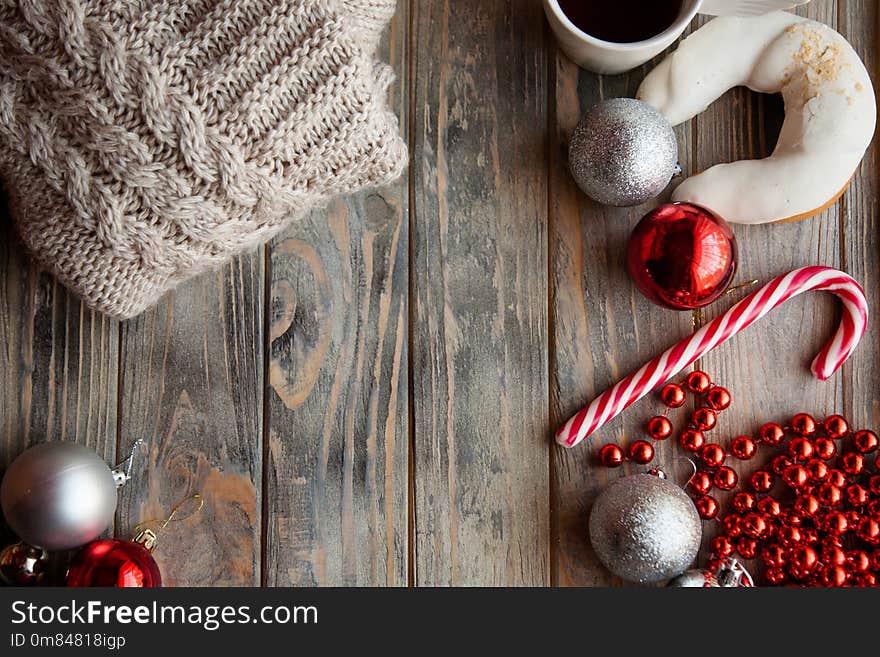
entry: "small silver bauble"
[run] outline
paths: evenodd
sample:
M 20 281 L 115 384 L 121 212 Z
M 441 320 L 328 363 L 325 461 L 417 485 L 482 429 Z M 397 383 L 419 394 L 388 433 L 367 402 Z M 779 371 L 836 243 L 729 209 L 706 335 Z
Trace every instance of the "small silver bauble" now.
M 689 570 L 669 582 L 667 587 L 680 588 L 726 588 L 753 587 L 753 581 L 747 570 L 735 558 L 727 558 L 722 562 L 721 566 L 717 571 L 705 570 Z
M 620 98 L 601 102 L 582 117 L 573 134 L 569 149 L 569 164 L 572 175 L 583 192 L 601 204 L 616 206 L 631 206 L 641 204 L 659 195 L 679 170 L 677 141 L 673 129 L 663 114 L 648 104 L 632 98 Z
M 590 541 L 601 562 L 614 574 L 626 580 L 642 584 L 655 583 L 677 576 L 684 572 L 697 556 L 702 536 L 701 519 L 692 501 L 682 489 L 666 480 L 650 474 L 638 474 L 617 479 L 599 495 L 593 506 L 589 522 Z
M 25 542 L 30 545 L 52 551 L 74 548 L 98 538 L 112 523 L 117 503 L 117 485 L 125 481 L 125 476 L 113 472 L 99 455 L 92 450 L 72 442 L 47 442 L 28 449 L 15 459 L 6 472 L 0 486 L 0 503 L 9 527 Z

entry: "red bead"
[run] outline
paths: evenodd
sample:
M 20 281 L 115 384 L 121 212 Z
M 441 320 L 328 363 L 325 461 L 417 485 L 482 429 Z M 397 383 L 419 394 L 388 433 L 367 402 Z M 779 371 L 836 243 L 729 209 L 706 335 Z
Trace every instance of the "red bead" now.
M 871 568 L 871 559 L 867 552 L 860 550 L 854 550 L 847 555 L 847 563 L 851 570 L 858 572 L 868 572 Z
M 796 490 L 803 488 L 808 483 L 810 478 L 807 470 L 804 466 L 798 465 L 792 465 L 783 472 L 783 481 L 790 487 Z
M 698 472 L 693 475 L 689 482 L 690 487 L 696 492 L 702 495 L 708 493 L 712 488 L 712 478 L 708 473 Z
M 686 394 L 682 387 L 674 383 L 669 383 L 662 388 L 660 394 L 660 398 L 665 405 L 671 408 L 678 408 L 684 405 L 686 398 Z
M 760 558 L 766 567 L 779 567 L 784 566 L 787 560 L 787 551 L 781 546 L 777 544 L 769 544 L 761 550 Z
M 773 487 L 774 483 L 773 475 L 768 472 L 762 470 L 758 470 L 752 474 L 749 480 L 749 484 L 754 491 L 761 493 L 766 493 Z
M 820 459 L 816 458 L 809 459 L 805 466 L 809 474 L 810 480 L 813 483 L 823 483 L 828 480 L 830 471 L 830 469 L 826 463 Z
M 716 411 L 722 411 L 726 409 L 730 406 L 732 399 L 729 391 L 722 387 L 716 386 L 708 391 L 706 395 L 706 404 L 712 409 Z
M 822 529 L 827 532 L 837 534 L 844 534 L 849 528 L 849 524 L 846 515 L 838 511 L 831 511 L 822 519 L 821 526 Z
M 690 452 L 695 452 L 703 447 L 705 439 L 704 434 L 700 431 L 688 429 L 682 432 L 679 439 L 681 446 L 686 450 Z
M 803 571 L 809 572 L 819 564 L 819 556 L 815 549 L 807 545 L 802 545 L 793 549 L 789 557 L 789 564 Z
M 718 558 L 726 558 L 732 555 L 735 550 L 734 542 L 728 537 L 723 535 L 719 535 L 712 540 L 711 545 L 711 551 L 714 556 Z
M 847 580 L 847 574 L 846 569 L 842 566 L 827 566 L 824 571 L 822 581 L 825 587 L 841 587 L 845 585 Z
M 871 553 L 872 569 L 876 571 L 880 571 L 880 549 L 874 549 Z
M 853 445 L 858 452 L 862 454 L 868 454 L 877 450 L 880 444 L 880 440 L 874 432 L 866 430 L 860 430 L 853 437 Z
M 815 545 L 819 543 L 819 537 L 818 533 L 815 528 L 809 527 L 800 528 L 802 536 L 802 542 L 811 545 Z
M 770 465 L 771 471 L 778 476 L 782 476 L 787 468 L 793 465 L 793 461 L 786 455 L 778 455 L 771 460 Z
M 713 479 L 714 485 L 721 490 L 728 491 L 736 487 L 738 480 L 737 473 L 732 468 L 724 466 L 726 467 L 720 467 L 715 473 Z
M 814 450 L 812 442 L 806 438 L 801 436 L 799 436 L 794 438 L 789 442 L 787 450 L 789 455 L 796 461 L 805 461 L 811 457 L 812 457 Z
M 669 419 L 663 416 L 656 416 L 650 419 L 647 426 L 647 432 L 650 437 L 655 440 L 664 440 L 670 436 L 672 432 L 672 425 Z
M 751 512 L 744 516 L 741 522 L 742 532 L 751 538 L 764 538 L 768 533 L 770 528 L 766 518 L 761 513 Z
M 723 449 L 720 445 L 714 443 L 705 445 L 701 449 L 699 455 L 700 460 L 708 467 L 718 467 L 722 465 L 725 459 L 726 455 Z
M 812 416 L 805 413 L 800 413 L 793 417 L 790 424 L 792 431 L 801 436 L 809 436 L 816 432 L 816 423 Z
M 624 454 L 621 448 L 614 444 L 606 444 L 599 450 L 599 459 L 601 464 L 606 467 L 613 468 L 619 467 L 624 461 Z
M 807 494 L 808 495 L 801 495 L 795 500 L 794 507 L 799 514 L 806 517 L 812 517 L 820 510 L 820 502 L 815 496 Z
M 710 377 L 704 372 L 698 370 L 690 373 L 686 376 L 685 383 L 689 390 L 698 394 L 702 394 L 708 390 L 712 384 Z
M 876 470 L 880 470 L 880 454 L 878 454 L 874 461 L 874 466 Z
M 867 514 L 876 519 L 880 520 L 880 499 L 873 499 L 867 506 L 865 510 Z
M 867 572 L 865 573 L 860 573 L 853 579 L 855 586 L 862 587 L 875 587 L 877 582 L 877 578 L 875 574 Z
M 848 522 L 848 526 L 851 528 L 855 528 L 857 527 L 862 516 L 859 512 L 854 509 L 850 509 L 845 512 Z
M 699 514 L 702 518 L 707 520 L 715 518 L 717 515 L 720 508 L 716 499 L 708 495 L 703 495 L 694 502 Z
M 69 567 L 66 578 L 66 585 L 70 587 L 138 587 L 149 588 L 161 586 L 161 576 L 157 565 L 149 551 L 137 542 L 113 539 L 104 539 L 91 542 L 81 549 L 74 557 Z
M 652 461 L 654 457 L 655 451 L 652 445 L 646 441 L 640 440 L 634 442 L 629 446 L 628 453 L 629 458 L 636 463 L 642 464 L 646 464 Z
M 773 567 L 767 569 L 765 573 L 765 578 L 770 585 L 777 586 L 783 583 L 788 579 L 785 570 L 780 567 Z
M 823 424 L 826 434 L 833 439 L 839 439 L 845 436 L 849 431 L 848 421 L 840 415 L 832 415 L 825 419 Z
M 777 538 L 779 542 L 783 547 L 790 548 L 800 543 L 803 537 L 799 528 L 795 526 L 787 525 L 783 525 L 777 531 Z
M 835 443 L 830 438 L 824 437 L 817 437 L 813 443 L 815 454 L 817 457 L 825 461 L 829 460 L 835 456 L 837 451 Z
M 785 435 L 783 427 L 775 423 L 767 423 L 760 428 L 759 433 L 762 442 L 771 446 L 778 446 L 784 439 Z
M 852 484 L 846 488 L 845 493 L 846 498 L 849 505 L 858 508 L 864 507 L 868 502 L 870 498 L 869 492 L 863 487 L 857 484 Z
M 849 452 L 842 457 L 841 464 L 841 468 L 847 475 L 856 476 L 861 474 L 864 469 L 864 459 L 862 455 L 856 452 Z
M 734 514 L 729 514 L 722 518 L 721 523 L 723 529 L 727 535 L 733 538 L 737 537 L 742 533 L 741 522 L 741 517 Z
M 848 483 L 848 479 L 845 473 L 838 469 L 834 468 L 829 471 L 829 475 L 827 483 L 831 484 L 840 488 L 844 488 Z
M 731 447 L 731 453 L 737 458 L 741 460 L 749 460 L 756 454 L 757 447 L 754 441 L 750 438 L 746 436 L 740 436 L 733 441 Z
M 778 519 L 781 524 L 790 526 L 799 527 L 803 524 L 805 518 L 792 509 L 785 509 L 780 515 Z
M 747 537 L 740 537 L 737 541 L 737 552 L 743 559 L 752 559 L 757 556 L 758 548 L 758 541 L 755 539 Z
M 694 412 L 692 418 L 692 423 L 697 430 L 708 431 L 714 428 L 717 423 L 717 417 L 715 411 L 705 407 L 701 407 Z
M 741 514 L 745 514 L 755 508 L 756 502 L 755 496 L 753 494 L 746 492 L 738 492 L 733 496 L 732 505 L 736 511 Z
M 831 483 L 826 483 L 819 488 L 817 492 L 817 496 L 821 504 L 827 507 L 834 507 L 841 503 L 843 496 L 841 488 Z
M 839 546 L 826 546 L 822 548 L 821 557 L 822 562 L 826 565 L 834 565 L 843 566 L 847 561 L 847 556 L 845 551 Z
M 880 475 L 872 475 L 868 480 L 868 486 L 869 490 L 872 495 L 880 497 Z
M 876 545 L 880 544 L 880 522 L 873 518 L 869 517 L 862 517 L 858 524 L 857 533 L 860 538 L 871 545 Z
M 782 512 L 782 506 L 778 500 L 771 496 L 767 496 L 757 502 L 757 509 L 766 516 L 770 518 L 778 518 Z

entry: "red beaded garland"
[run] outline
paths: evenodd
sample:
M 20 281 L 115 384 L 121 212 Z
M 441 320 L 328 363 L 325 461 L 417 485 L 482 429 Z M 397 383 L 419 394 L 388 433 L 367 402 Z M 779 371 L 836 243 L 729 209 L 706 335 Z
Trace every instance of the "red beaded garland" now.
M 845 489 L 845 494 L 847 502 L 850 506 L 858 508 L 864 507 L 869 501 L 870 495 L 867 489 L 857 484 L 852 484 Z
M 849 431 L 849 427 L 847 422 L 841 415 L 831 415 L 823 423 L 826 434 L 833 439 L 839 439 L 844 437 Z
M 712 489 L 713 483 L 712 478 L 709 474 L 702 472 L 696 472 L 689 482 L 689 485 L 693 490 L 701 495 L 708 493 Z
M 599 459 L 602 465 L 606 467 L 613 468 L 619 467 L 624 461 L 624 455 L 622 450 L 617 445 L 611 444 L 606 444 L 599 450 Z
M 692 424 L 697 430 L 704 431 L 710 431 L 717 425 L 717 417 L 716 412 L 709 408 L 703 407 L 698 409 L 693 413 L 692 420 Z
M 864 459 L 861 453 L 853 452 L 849 452 L 842 457 L 841 469 L 848 475 L 855 476 L 861 474 L 864 469 Z
M 735 546 L 732 540 L 728 537 L 723 535 L 719 535 L 712 540 L 711 545 L 712 554 L 719 558 L 726 558 L 732 555 L 735 550 Z
M 719 510 L 719 506 L 717 500 L 711 496 L 707 495 L 703 495 L 695 501 L 695 505 L 700 516 L 704 519 L 712 519 L 716 517 Z
M 748 537 L 740 537 L 737 542 L 737 552 L 743 559 L 752 559 L 757 556 L 758 548 L 758 542 L 756 539 Z
M 772 459 L 770 463 L 770 468 L 772 472 L 778 476 L 782 476 L 789 467 L 793 465 L 793 462 L 791 458 L 784 454 L 780 454 Z
M 773 497 L 768 495 L 757 502 L 756 508 L 767 517 L 772 518 L 776 518 L 780 516 L 782 512 L 782 506 L 780 502 Z
M 697 394 L 703 394 L 711 387 L 712 383 L 710 377 L 704 372 L 697 370 L 688 374 L 685 380 L 685 383 L 689 390 Z
M 709 407 L 710 408 L 716 411 L 721 411 L 727 409 L 730 405 L 732 401 L 732 397 L 727 389 L 717 386 L 710 389 L 706 394 L 706 402 Z
M 741 514 L 745 514 L 755 508 L 756 502 L 755 496 L 748 492 L 743 491 L 735 494 L 732 501 L 732 505 L 737 512 Z
M 817 457 L 825 461 L 832 459 L 837 454 L 837 449 L 835 444 L 832 439 L 825 437 L 818 437 L 813 441 L 814 450 Z
M 774 446 L 778 446 L 784 440 L 785 434 L 783 427 L 775 423 L 767 423 L 760 428 L 759 433 L 762 442 L 767 445 Z
M 714 485 L 721 490 L 726 491 L 730 491 L 737 485 L 738 479 L 738 475 L 732 468 L 724 466 L 719 468 L 714 474 L 713 479 Z
M 733 538 L 737 537 L 742 533 L 741 522 L 741 516 L 734 514 L 728 514 L 721 519 L 721 524 L 724 531 L 727 535 Z
M 703 447 L 705 439 L 704 434 L 699 431 L 690 429 L 682 432 L 679 439 L 680 445 L 686 450 L 690 452 L 695 452 Z
M 661 390 L 660 397 L 664 404 L 671 408 L 678 408 L 684 405 L 686 398 L 685 392 L 682 387 L 677 384 L 671 383 L 664 386 Z
M 763 563 L 769 567 L 780 567 L 786 564 L 788 552 L 783 547 L 777 544 L 770 544 L 761 549 L 760 557 Z
M 805 413 L 799 413 L 793 417 L 790 424 L 792 431 L 801 436 L 811 436 L 816 430 L 816 423 L 813 417 Z
M 657 440 L 664 440 L 672 434 L 673 429 L 672 424 L 668 418 L 663 416 L 655 416 L 647 423 L 647 432 L 652 439 Z
M 787 450 L 789 455 L 796 461 L 805 461 L 812 457 L 814 450 L 812 442 L 804 437 L 795 437 L 789 442 Z
M 866 430 L 863 430 L 856 433 L 853 437 L 853 446 L 860 454 L 868 454 L 877 450 L 880 445 L 880 440 L 874 432 Z
M 763 538 L 768 532 L 770 527 L 766 517 L 762 513 L 751 512 L 743 517 L 741 524 L 743 533 L 752 538 Z
M 653 460 L 655 452 L 653 446 L 645 440 L 638 440 L 631 444 L 628 450 L 628 455 L 630 459 L 636 463 L 643 464 L 647 464 Z
M 810 481 L 815 484 L 818 483 L 823 483 L 829 479 L 830 473 L 830 469 L 826 463 L 820 459 L 816 458 L 808 460 L 805 466 L 810 478 Z
M 827 482 L 831 484 L 840 488 L 845 487 L 848 481 L 846 474 L 839 469 L 833 468 L 829 472 L 829 476 Z
M 726 455 L 722 447 L 717 444 L 712 443 L 703 446 L 700 450 L 699 455 L 700 460 L 708 467 L 718 467 L 722 465 L 725 459 Z
M 737 458 L 741 460 L 750 460 L 755 454 L 757 450 L 757 446 L 753 440 L 746 436 L 740 436 L 733 441 L 731 447 L 731 453 Z
M 755 492 L 764 493 L 769 491 L 774 486 L 774 479 L 773 475 L 766 471 L 762 470 L 758 470 L 752 474 L 749 480 L 749 483 L 751 487 Z

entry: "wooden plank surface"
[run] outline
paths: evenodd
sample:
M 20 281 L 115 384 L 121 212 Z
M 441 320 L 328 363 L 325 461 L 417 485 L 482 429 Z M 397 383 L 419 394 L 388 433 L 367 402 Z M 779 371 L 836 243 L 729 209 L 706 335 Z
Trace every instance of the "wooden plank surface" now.
M 408 469 L 408 382 L 407 359 L 408 284 L 408 186 L 405 179 L 390 186 L 333 202 L 326 210 L 316 211 L 273 242 L 270 251 L 270 300 L 267 405 L 265 584 L 275 586 L 406 585 L 408 576 L 407 507 Z M 397 78 L 389 93 L 389 102 L 400 116 L 402 133 L 407 134 L 408 5 L 401 1 L 379 57 L 393 64 Z
M 415 508 L 415 583 L 421 585 L 537 585 L 549 583 L 547 386 L 546 75 L 545 40 L 541 3 L 519 0 L 472 3 L 427 0 L 418 3 L 414 18 L 414 136 L 413 148 L 412 341 Z

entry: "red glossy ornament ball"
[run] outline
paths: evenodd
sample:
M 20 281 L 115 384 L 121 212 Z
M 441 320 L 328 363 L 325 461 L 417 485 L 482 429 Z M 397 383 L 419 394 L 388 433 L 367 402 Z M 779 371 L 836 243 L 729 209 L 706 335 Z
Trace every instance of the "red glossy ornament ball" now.
M 825 515 L 821 523 L 821 529 L 826 532 L 834 534 L 842 534 L 847 532 L 849 528 L 849 522 L 846 515 L 838 511 L 832 511 Z
M 741 522 L 741 517 L 735 514 L 728 514 L 721 519 L 721 526 L 727 535 L 733 538 L 737 537 L 742 533 Z
M 832 415 L 825 419 L 823 424 L 826 434 L 833 439 L 839 439 L 845 436 L 849 431 L 849 425 L 845 418 L 839 415 Z
M 741 514 L 745 514 L 755 508 L 756 502 L 755 496 L 748 492 L 743 491 L 735 494 L 732 501 L 732 505 L 737 512 Z
M 74 557 L 67 572 L 66 585 L 70 587 L 135 587 L 152 588 L 161 586 L 161 576 L 157 565 L 149 551 L 137 542 L 114 539 L 105 539 L 91 542 L 82 548 Z
M 694 491 L 702 495 L 708 493 L 712 488 L 713 483 L 712 478 L 709 474 L 702 472 L 698 472 L 690 479 L 689 484 Z
M 719 386 L 710 389 L 706 395 L 706 402 L 709 407 L 716 411 L 722 411 L 728 408 L 733 400 L 728 390 Z
M 803 571 L 809 572 L 819 564 L 819 556 L 815 549 L 807 545 L 802 545 L 793 549 L 789 557 L 789 564 Z
M 703 447 L 705 439 L 704 434 L 700 431 L 688 429 L 682 432 L 679 439 L 681 446 L 686 450 L 690 452 L 695 452 Z
M 865 516 L 861 518 L 858 524 L 857 531 L 858 536 L 864 541 L 875 546 L 880 544 L 880 522 L 873 518 Z
M 821 557 L 822 562 L 827 565 L 834 565 L 843 566 L 847 561 L 847 556 L 845 551 L 839 546 L 826 546 L 822 548 Z
M 787 551 L 780 545 L 774 543 L 765 546 L 761 551 L 760 557 L 763 563 L 769 567 L 780 567 L 786 564 L 787 558 Z
M 601 464 L 606 467 L 613 468 L 619 467 L 624 461 L 624 454 L 621 448 L 614 444 L 606 444 L 599 450 L 599 459 Z
M 868 572 L 871 568 L 871 559 L 867 552 L 860 550 L 854 550 L 847 555 L 847 564 L 851 570 L 858 572 Z
M 807 494 L 798 496 L 794 504 L 795 510 L 801 515 L 808 517 L 814 516 L 820 510 L 820 502 L 815 496 Z
M 628 453 L 629 458 L 636 463 L 641 464 L 648 464 L 654 457 L 655 451 L 652 445 L 646 441 L 640 440 L 634 442 L 629 446 Z
M 775 586 L 785 583 L 787 576 L 784 569 L 780 567 L 774 567 L 766 569 L 765 576 L 768 583 Z
M 727 289 L 735 274 L 737 262 L 737 249 L 735 237 L 725 221 L 707 209 L 688 203 L 663 204 L 647 214 L 634 229 L 627 246 L 627 265 L 629 273 L 639 290 L 653 302 L 672 309 L 685 310 L 703 307 L 720 297 Z
M 834 507 L 841 503 L 843 496 L 842 489 L 839 487 L 829 482 L 818 488 L 817 493 L 817 497 L 822 505 L 828 507 Z
M 700 449 L 699 456 L 700 460 L 708 467 L 718 467 L 722 465 L 726 457 L 724 449 L 719 445 L 714 443 L 705 445 Z
M 712 382 L 709 376 L 704 372 L 697 370 L 688 374 L 685 380 L 685 383 L 689 390 L 697 394 L 703 394 L 712 386 Z
M 828 483 L 838 487 L 839 488 L 844 488 L 848 483 L 848 479 L 846 474 L 840 469 L 832 468 L 829 472 L 829 476 L 827 482 Z
M 864 459 L 862 455 L 856 452 L 849 452 L 842 457 L 841 464 L 841 468 L 843 472 L 849 475 L 854 476 L 861 474 L 864 469 Z
M 870 501 L 870 494 L 865 488 L 857 484 L 852 484 L 845 489 L 846 500 L 850 506 L 858 508 L 864 507 Z
M 792 509 L 785 509 L 780 515 L 778 519 L 784 525 L 799 527 L 803 525 L 804 518 L 802 516 Z
M 770 465 L 772 472 L 778 476 L 782 476 L 789 467 L 793 465 L 793 461 L 786 455 L 778 455 L 771 460 Z
M 692 422 L 695 428 L 702 431 L 708 431 L 714 428 L 717 423 L 717 414 L 711 409 L 703 407 L 698 409 L 693 413 Z
M 875 518 L 876 519 L 880 520 L 880 499 L 873 499 L 867 506 L 865 510 L 867 514 Z
M 830 438 L 824 437 L 817 437 L 813 443 L 815 455 L 822 460 L 827 461 L 834 457 L 836 455 L 837 449 L 835 443 Z
M 758 501 L 756 506 L 759 511 L 769 518 L 778 518 L 782 512 L 782 506 L 778 500 L 771 496 L 767 496 Z
M 793 547 L 801 542 L 803 538 L 801 531 L 797 526 L 785 525 L 778 529 L 776 536 L 778 541 L 783 547 L 788 548 Z
M 701 518 L 708 520 L 716 517 L 719 510 L 719 506 L 716 499 L 708 495 L 703 495 L 694 502 L 695 505 Z
M 752 559 L 756 557 L 758 552 L 758 542 L 756 539 L 747 537 L 740 537 L 737 542 L 737 552 L 743 559 Z
M 877 450 L 880 445 L 880 441 L 874 432 L 866 430 L 862 430 L 857 432 L 853 437 L 853 446 L 860 454 L 868 454 Z
M 825 462 L 817 458 L 813 458 L 808 460 L 805 466 L 809 474 L 811 482 L 815 484 L 826 482 L 830 476 L 830 468 Z
M 760 428 L 759 433 L 762 442 L 771 446 L 778 446 L 784 440 L 785 434 L 783 427 L 775 423 L 767 423 Z
M 714 556 L 720 558 L 725 558 L 731 556 L 735 550 L 734 544 L 728 536 L 720 535 L 711 540 L 711 551 Z
M 650 437 L 655 440 L 665 440 L 671 435 L 673 427 L 669 419 L 663 416 L 656 416 L 650 419 L 647 426 L 647 432 Z
M 872 495 L 880 497 L 880 475 L 872 475 L 868 480 L 868 486 L 869 490 Z
M 841 587 L 845 585 L 848 577 L 846 569 L 843 566 L 835 565 L 825 567 L 822 579 L 822 583 L 827 587 Z
M 662 388 L 660 394 L 661 401 L 667 406 L 671 408 L 678 408 L 684 405 L 686 398 L 685 390 L 677 384 L 673 383 L 669 383 Z
M 742 532 L 750 537 L 758 539 L 763 538 L 767 535 L 770 530 L 769 524 L 766 518 L 761 513 L 751 512 L 744 516 L 741 522 Z
M 736 487 L 738 480 L 737 473 L 731 468 L 726 466 L 718 468 L 713 477 L 713 482 L 716 487 L 724 491 L 729 491 Z
M 785 470 L 782 477 L 784 482 L 793 489 L 797 490 L 802 488 L 809 482 L 809 474 L 806 468 L 800 465 L 793 465 Z
M 792 418 L 790 425 L 793 432 L 801 436 L 809 436 L 816 432 L 816 423 L 813 417 L 805 413 L 799 413 Z
M 755 455 L 757 447 L 754 441 L 750 438 L 746 436 L 740 436 L 735 438 L 731 445 L 731 453 L 737 458 L 741 460 L 749 460 Z
M 794 438 L 789 442 L 787 450 L 789 455 L 796 461 L 805 461 L 811 457 L 812 457 L 814 450 L 812 442 L 804 437 L 799 436 Z

